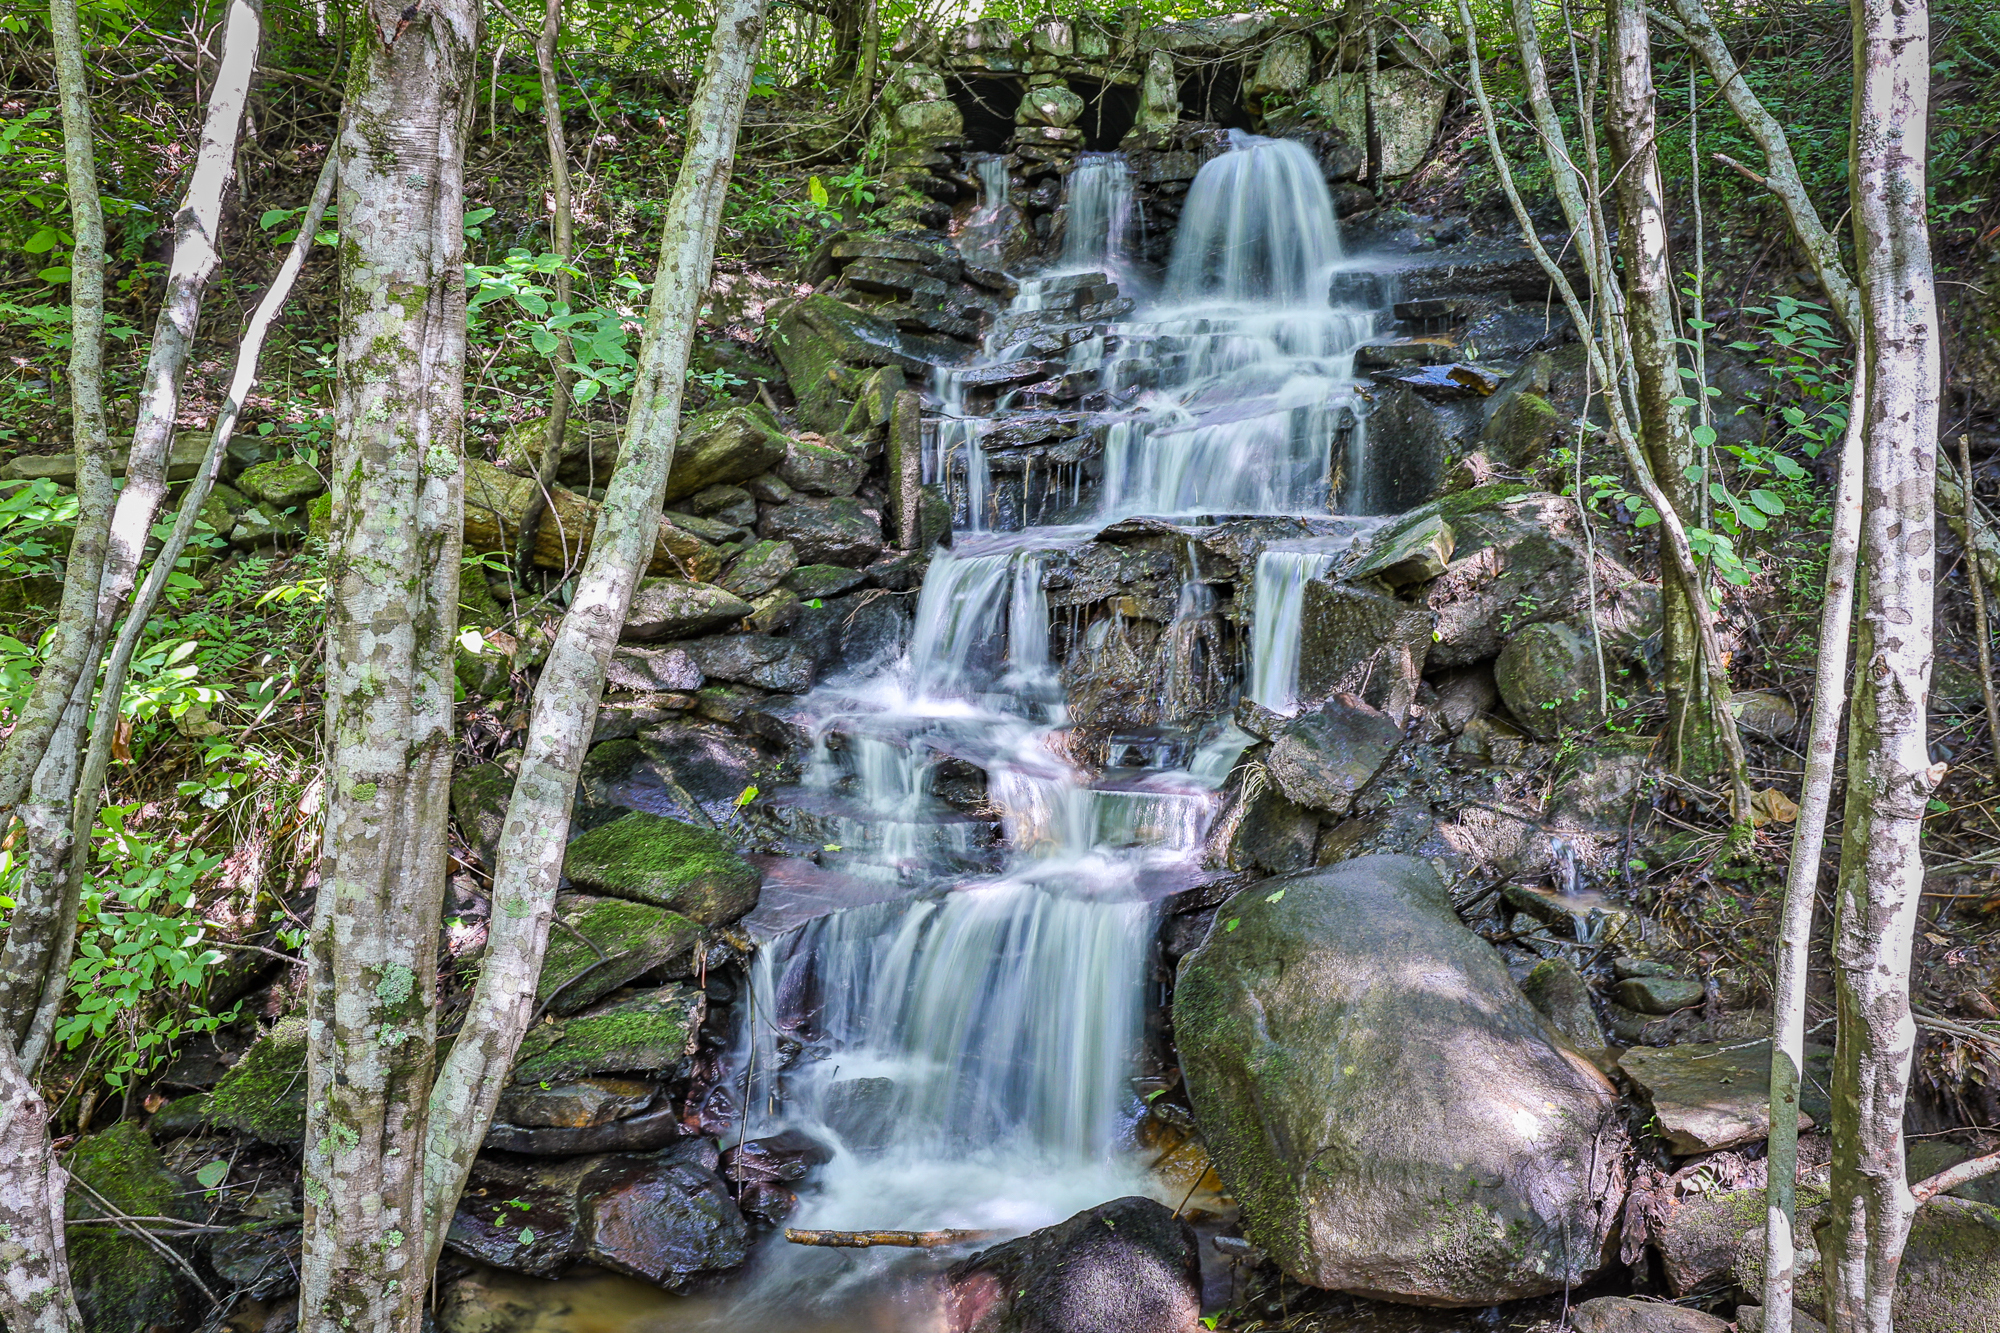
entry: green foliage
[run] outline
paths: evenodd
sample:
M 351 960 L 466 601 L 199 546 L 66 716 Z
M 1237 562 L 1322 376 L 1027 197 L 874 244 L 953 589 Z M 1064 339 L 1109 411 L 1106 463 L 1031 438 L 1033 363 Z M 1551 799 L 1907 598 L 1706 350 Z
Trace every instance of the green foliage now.
M 551 366 L 560 364 L 578 376 L 572 391 L 575 403 L 588 404 L 601 392 L 616 397 L 630 390 L 636 361 L 627 348 L 633 316 L 612 307 L 576 308 L 555 299 L 555 290 L 546 281 L 562 270 L 579 279 L 585 274 L 551 253 L 535 254 L 516 247 L 499 264 L 466 266 L 470 332 L 475 339 L 483 336 L 496 344 L 495 351 L 520 350 L 523 343 Z M 613 285 L 642 297 L 647 288 L 634 278 L 620 276 Z M 568 337 L 573 360 L 557 362 L 562 336 Z M 501 370 L 502 377 L 525 378 L 527 368 L 510 366 Z

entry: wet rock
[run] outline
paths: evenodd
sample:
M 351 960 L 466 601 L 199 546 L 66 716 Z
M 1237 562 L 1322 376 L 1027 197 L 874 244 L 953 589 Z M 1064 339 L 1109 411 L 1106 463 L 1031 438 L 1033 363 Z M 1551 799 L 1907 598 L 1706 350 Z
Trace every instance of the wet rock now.
M 297 1226 L 263 1227 L 255 1231 L 211 1237 L 207 1247 L 208 1264 L 222 1281 L 247 1300 L 270 1302 L 297 1296 L 302 1244 L 302 1229 Z M 266 1333 L 279 1333 L 273 1322 L 265 1323 Z
M 258 464 L 244 470 L 236 480 L 236 488 L 252 500 L 265 503 L 277 510 L 292 508 L 326 491 L 326 484 L 314 468 L 298 460 L 280 460 Z
M 746 548 L 731 564 L 717 584 L 740 598 L 753 601 L 780 585 L 798 567 L 795 549 L 787 542 L 759 541 Z
M 1273 873 L 1285 873 L 1311 866 L 1320 833 L 1318 814 L 1289 800 L 1273 783 L 1246 797 L 1240 788 L 1211 831 L 1210 844 L 1215 861 L 1232 870 L 1264 869 Z
M 869 591 L 824 601 L 820 607 L 805 606 L 791 632 L 793 640 L 806 644 L 823 671 L 838 667 L 850 671 L 899 656 L 907 647 L 911 630 L 912 608 L 908 598 Z
M 1172 1015 L 1196 1120 L 1229 1192 L 1245 1205 L 1248 1236 L 1295 1278 L 1319 1286 L 1427 1304 L 1484 1305 L 1578 1284 L 1599 1267 L 1622 1201 L 1616 1096 L 1584 1058 L 1553 1041 L 1491 947 L 1463 927 L 1435 870 L 1412 856 L 1371 856 L 1253 886 L 1222 909 L 1239 928 L 1215 932 L 1180 964 Z
M 1377 578 L 1390 587 L 1399 589 L 1436 578 L 1449 566 L 1455 546 L 1455 535 L 1440 514 L 1431 513 L 1412 524 L 1396 524 L 1384 530 L 1363 549 L 1355 566 L 1345 574 L 1350 579 Z
M 722 826 L 732 821 L 743 790 L 778 776 L 778 764 L 767 748 L 734 730 L 706 720 L 681 717 L 646 729 L 644 739 L 619 747 L 601 746 L 591 752 L 583 777 L 585 793 L 594 809 L 606 811 L 604 817 L 591 817 L 590 824 L 608 822 L 620 810 L 638 810 L 674 818 L 699 826 Z
M 464 837 L 486 866 L 492 867 L 513 785 L 513 777 L 498 763 L 485 763 L 454 771 L 450 799 L 452 812 Z
M 788 441 L 785 457 L 776 467 L 777 475 L 797 492 L 820 497 L 843 497 L 853 495 L 866 475 L 867 465 L 865 460 L 843 450 L 824 443 L 794 439 Z
M 271 505 L 260 503 L 251 505 L 236 516 L 235 523 L 229 534 L 229 543 L 241 549 L 255 549 L 294 540 L 307 534 L 305 524 L 295 514 L 279 512 Z
M 1533 373 L 1533 366 L 1523 369 L 1490 399 L 1481 434 L 1481 444 L 1490 457 L 1507 469 L 1521 471 L 1538 467 L 1550 452 L 1565 440 L 1572 425 L 1544 395 L 1520 381 Z
M 1570 1328 L 1576 1333 L 1730 1333 L 1731 1323 L 1705 1312 L 1656 1301 L 1643 1301 L 1618 1297 L 1599 1297 L 1579 1304 L 1570 1311 Z
M 1539 739 L 1550 740 L 1567 728 L 1586 732 L 1602 721 L 1603 715 L 1596 651 L 1588 640 L 1570 625 L 1544 622 L 1527 626 L 1512 637 L 1493 668 L 1497 687 L 1511 714 L 1522 728 Z
M 679 1110 L 669 1099 L 639 1114 L 599 1125 L 576 1127 L 519 1127 L 498 1119 L 490 1126 L 481 1147 L 486 1151 L 517 1153 L 525 1156 L 564 1157 L 618 1151 L 650 1151 L 673 1144 L 687 1135 Z
M 1653 1107 L 1661 1135 L 1675 1153 L 1683 1155 L 1727 1148 L 1762 1140 L 1770 1131 L 1769 1041 L 1750 1043 L 1693 1043 L 1667 1047 L 1634 1046 L 1620 1057 L 1620 1066 Z M 1799 1119 L 1800 1129 L 1812 1127 L 1815 1115 L 1829 1117 L 1830 1107 L 1822 1090 L 1829 1085 L 1831 1053 L 1823 1047 L 1809 1046 Z
M 208 1095 L 203 1119 L 212 1128 L 239 1131 L 271 1144 L 295 1147 L 303 1142 L 305 1133 L 307 1036 L 305 1019 L 288 1015 L 258 1038 Z
M 1083 113 L 1085 106 L 1083 99 L 1065 85 L 1056 84 L 1030 89 L 1024 96 L 1016 112 L 1016 122 L 1024 124 L 1040 124 L 1061 127 L 1072 126 Z
M 834 1150 L 798 1129 L 789 1129 L 777 1135 L 746 1141 L 727 1151 L 722 1156 L 720 1170 L 725 1179 L 741 1184 L 756 1182 L 797 1182 L 806 1179 L 815 1167 L 823 1165 L 832 1159 Z
M 1684 1296 L 1716 1286 L 1719 1280 L 1726 1281 L 1739 1264 L 1740 1253 L 1746 1243 L 1755 1245 L 1760 1255 L 1766 1216 L 1765 1192 L 1761 1188 L 1728 1190 L 1689 1195 L 1669 1202 L 1665 1216 L 1653 1225 L 1652 1238 L 1670 1294 Z M 1804 1185 L 1798 1195 L 1802 1224 L 1797 1231 L 1802 1268 L 1818 1261 L 1809 1225 L 1803 1224 L 1811 1211 L 1825 1204 L 1825 1191 Z M 1761 1291 L 1761 1284 L 1747 1289 Z
M 174 1217 L 190 1222 L 198 1220 L 190 1207 L 191 1184 L 172 1173 L 143 1127 L 129 1119 L 104 1132 L 83 1138 L 63 1158 L 63 1167 L 104 1200 L 75 1189 L 68 1192 L 66 1210 L 69 1266 L 79 1310 L 90 1330 L 137 1330 L 157 1326 L 180 1327 L 193 1312 L 180 1270 L 143 1240 L 109 1222 L 90 1226 L 76 1225 L 84 1219 L 108 1217 L 104 1205 L 128 1217 Z
M 1475 717 L 1492 709 L 1498 704 L 1499 698 L 1490 667 L 1483 665 L 1446 671 L 1432 681 L 1436 694 L 1436 714 L 1449 732 L 1455 735 L 1462 731 Z
M 782 584 L 807 602 L 837 597 L 865 583 L 868 577 L 865 571 L 834 564 L 808 564 L 800 566 L 784 579 Z
M 1314 712 L 1304 714 L 1277 734 L 1266 764 L 1271 777 L 1287 798 L 1306 808 L 1337 815 L 1347 813 L 1355 794 L 1376 774 L 1401 741 L 1401 728 L 1388 716 L 1350 695 L 1341 695 Z
M 1706 997 L 1705 987 L 1700 981 L 1676 976 L 1648 975 L 1620 981 L 1614 992 L 1619 1004 L 1636 1012 L 1657 1015 L 1670 1014 L 1702 1003 Z
M 569 1081 L 594 1075 L 667 1073 L 676 1070 L 693 1050 L 705 1007 L 704 993 L 691 987 L 672 985 L 653 991 L 630 994 L 573 1017 L 535 1025 L 521 1043 L 511 1079 L 516 1084 Z
M 674 963 L 690 972 L 687 961 L 701 935 L 701 926 L 680 914 L 640 902 L 567 893 L 558 900 L 537 989 L 536 1006 L 560 1015 L 576 1012 L 640 976 Z
M 896 1085 L 886 1076 L 839 1079 L 828 1086 L 824 1100 L 823 1121 L 835 1133 L 846 1150 L 864 1156 L 879 1153 L 890 1145 L 895 1135 L 895 1122 L 892 1115 L 896 1099 Z
M 760 525 L 761 535 L 768 539 L 792 543 L 803 564 L 828 564 L 862 569 L 882 551 L 884 542 L 879 520 L 863 510 L 861 504 L 853 498 L 834 497 L 819 499 L 801 499 L 767 512 Z
M 843 398 L 833 374 L 844 366 L 897 366 L 908 372 L 927 373 L 929 366 L 892 324 L 846 305 L 830 294 L 817 294 L 797 302 L 776 316 L 771 344 L 793 390 L 800 420 L 810 429 L 825 432 L 840 428 L 851 405 Z M 924 112 L 919 118 L 946 114 Z M 901 108 L 899 117 L 911 109 Z
M 747 1253 L 748 1229 L 722 1181 L 703 1159 L 704 1141 L 695 1149 L 677 1148 L 646 1157 L 618 1157 L 602 1163 L 586 1181 L 580 1216 L 588 1236 L 578 1255 L 583 1260 L 672 1289 L 700 1275 L 725 1272 L 742 1265 Z
M 1298 696 L 1305 701 L 1325 699 L 1338 694 L 1354 694 L 1398 724 L 1405 720 L 1415 699 L 1431 645 L 1431 612 L 1373 587 L 1317 580 L 1307 583 L 1301 601 L 1302 628 L 1298 670 Z
M 754 633 L 718 636 L 686 641 L 682 646 L 706 677 L 780 692 L 802 693 L 812 687 L 816 666 L 809 651 L 791 640 Z
M 1731 695 L 1730 708 L 1742 732 L 1753 737 L 1772 740 L 1782 740 L 1795 732 L 1799 722 L 1798 713 L 1788 698 L 1774 691 L 1739 691 Z
M 672 579 L 645 580 L 635 591 L 620 638 L 630 641 L 652 641 L 683 638 L 708 633 L 727 627 L 752 612 L 748 601 L 716 585 Z
M 756 499 L 749 490 L 737 485 L 717 484 L 703 489 L 686 498 L 682 506 L 687 512 L 703 517 L 717 519 L 738 527 L 753 526 L 757 515 Z
M 664 497 L 668 504 L 716 485 L 746 481 L 772 469 L 784 458 L 788 441 L 768 411 L 760 406 L 740 406 L 695 416 L 683 426 L 676 445 Z
M 1561 959 L 1549 959 L 1537 964 L 1521 982 L 1522 993 L 1560 1035 L 1579 1050 L 1587 1052 L 1602 1049 L 1606 1044 L 1603 1031 L 1592 1006 L 1588 985 L 1572 963 Z
M 615 649 L 607 666 L 607 682 L 612 688 L 646 693 L 699 690 L 705 682 L 701 672 L 687 653 L 679 648 L 655 649 L 622 647 Z
M 1651 746 L 1649 741 L 1612 739 L 1567 757 L 1550 798 L 1550 809 L 1558 818 L 1579 827 L 1622 832 L 1636 818 L 1633 800 L 1642 794 L 1650 772 Z
M 567 845 L 563 872 L 580 886 L 608 895 L 674 910 L 704 925 L 715 926 L 732 921 L 755 906 L 759 877 L 730 839 L 715 831 L 646 812 L 634 812 L 585 833 Z
M 1194 1230 L 1165 1206 L 1150 1199 L 1128 1197 L 1097 1206 L 1060 1223 L 971 1256 L 946 1270 L 954 1326 L 969 1333 L 1198 1333 L 1201 1304 L 1200 1263 Z

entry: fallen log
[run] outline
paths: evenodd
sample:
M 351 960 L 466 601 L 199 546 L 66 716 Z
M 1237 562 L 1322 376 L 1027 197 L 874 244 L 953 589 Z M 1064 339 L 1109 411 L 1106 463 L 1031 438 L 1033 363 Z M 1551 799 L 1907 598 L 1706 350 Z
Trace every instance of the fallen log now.
M 931 1248 L 1000 1238 L 1004 1233 L 993 1230 L 948 1229 L 925 1231 L 893 1230 L 858 1231 L 814 1230 L 785 1228 L 785 1240 L 802 1245 L 845 1248 L 864 1248 L 878 1246 L 913 1248 Z
M 533 477 L 510 474 L 482 460 L 466 459 L 463 537 L 471 549 L 512 556 L 537 484 Z M 533 555 L 534 564 L 546 569 L 580 569 L 597 526 L 599 504 L 560 486 L 550 486 L 551 504 L 541 514 Z M 647 574 L 708 582 L 720 573 L 726 560 L 725 551 L 677 527 L 663 517 L 659 521 L 660 531 Z

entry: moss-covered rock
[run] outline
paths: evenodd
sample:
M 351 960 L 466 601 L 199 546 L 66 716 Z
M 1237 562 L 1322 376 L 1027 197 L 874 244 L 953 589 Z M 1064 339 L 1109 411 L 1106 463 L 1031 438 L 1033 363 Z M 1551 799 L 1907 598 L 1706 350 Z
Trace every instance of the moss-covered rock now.
M 188 1315 L 188 1293 L 176 1268 L 145 1242 L 112 1224 L 74 1227 L 68 1228 L 69 1262 L 79 1309 L 89 1333 L 138 1333 L 155 1326 L 179 1327 Z M 189 1185 L 170 1172 L 147 1132 L 135 1121 L 123 1121 L 108 1131 L 82 1139 L 64 1160 L 64 1167 L 118 1212 L 129 1216 L 176 1217 L 193 1220 L 186 1197 Z M 83 1190 L 70 1190 L 66 1215 L 73 1220 L 105 1217 L 104 1207 Z
M 2000 1333 L 2000 1209 L 1974 1201 L 1947 1196 L 1934 1199 L 1917 1211 L 1898 1271 L 1891 1316 L 1896 1333 Z M 1828 1244 L 1825 1195 L 1800 1189 L 1799 1216 L 1801 1234 L 1810 1234 L 1818 1253 L 1802 1255 L 1794 1292 L 1797 1306 L 1824 1320 L 1824 1270 L 1819 1258 Z M 1755 1190 L 1727 1197 L 1743 1199 L 1730 1222 L 1749 1218 L 1739 1230 L 1733 1272 L 1737 1286 L 1753 1293 L 1762 1289 L 1762 1194 Z
M 563 872 L 577 884 L 611 896 L 671 909 L 711 927 L 732 921 L 754 908 L 762 878 L 727 837 L 717 832 L 645 812 L 634 812 L 586 833 L 568 845 Z
M 332 499 L 331 494 L 327 493 L 314 498 L 307 506 L 308 531 L 310 536 L 322 541 L 330 540 Z
M 458 770 L 453 775 L 450 799 L 452 811 L 467 842 L 490 869 L 493 863 L 513 785 L 513 777 L 498 763 L 485 763 Z
M 1590 730 L 1604 719 L 1596 652 L 1589 640 L 1568 624 L 1540 623 L 1527 626 L 1510 640 L 1495 664 L 1495 679 L 1501 697 L 1521 728 L 1543 740 L 1553 739 L 1562 729 Z
M 255 1041 L 208 1095 L 207 1120 L 212 1127 L 243 1132 L 271 1144 L 295 1146 L 304 1141 L 307 1097 L 307 1034 L 305 1018 L 295 1015 L 285 1017 Z
M 1616 1095 L 1596 1069 L 1554 1037 L 1520 993 L 1496 951 L 1461 924 L 1434 869 L 1414 857 L 1377 855 L 1257 884 L 1224 904 L 1206 940 L 1180 963 L 1172 1015 L 1195 1119 L 1229 1193 L 1244 1203 L 1248 1235 L 1294 1278 L 1318 1286 L 1439 1306 L 1485 1305 L 1579 1284 L 1601 1265 L 1621 1204 L 1611 1176 L 1622 1153 Z
M 705 1008 L 705 995 L 693 987 L 675 985 L 609 1002 L 592 1011 L 563 1020 L 538 1024 L 521 1043 L 513 1073 L 514 1083 L 558 1083 L 596 1074 L 673 1072 L 693 1051 Z
M 692 951 L 701 934 L 701 926 L 678 913 L 628 900 L 572 894 L 559 899 L 537 990 L 537 1008 L 545 1006 L 557 1014 L 571 1014 L 640 976 L 678 962 L 689 976 Z
M 326 490 L 325 483 L 316 470 L 298 459 L 260 463 L 245 469 L 237 479 L 237 488 L 252 499 L 266 503 L 276 509 L 290 508 L 313 498 Z
M 743 482 L 767 471 L 783 460 L 789 440 L 778 428 L 774 417 L 761 406 L 735 407 L 694 417 L 684 425 L 674 455 L 664 498 L 670 503 L 717 484 Z

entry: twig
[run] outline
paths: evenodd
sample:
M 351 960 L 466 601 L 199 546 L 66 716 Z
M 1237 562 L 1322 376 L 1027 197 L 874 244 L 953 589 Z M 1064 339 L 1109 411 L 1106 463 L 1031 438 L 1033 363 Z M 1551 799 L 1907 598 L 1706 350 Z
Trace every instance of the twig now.
M 1754 171 L 1730 156 L 1720 152 L 1711 152 L 1710 158 L 1730 168 L 1760 187 L 1766 189 L 1772 189 L 1771 183 L 1768 178 Z
M 137 1236 L 146 1244 L 157 1251 L 175 1265 L 182 1269 L 211 1305 L 217 1304 L 219 1299 L 185 1258 L 133 1219 L 126 1216 L 87 1183 L 72 1173 L 68 1179 L 71 1185 L 84 1191 L 106 1211 L 108 1217 L 104 1219 Z
M 2000 1151 L 1962 1162 L 1923 1181 L 1912 1187 L 1911 1192 L 1919 1205 L 1932 1198 L 1969 1182 L 2000 1171 Z
M 2000 703 L 1996 703 L 1988 619 L 1983 574 L 1977 551 L 1971 539 L 1974 528 L 1973 474 L 1968 435 L 1962 433 L 1957 440 L 1965 499 L 1966 528 L 1969 552 L 1967 567 L 1973 594 L 1976 638 L 1980 668 L 1980 679 L 1989 726 L 1989 739 L 1995 749 L 2000 751 Z M 1996 764 L 2000 764 L 2000 755 L 1995 755 Z M 2000 769 L 1996 769 L 1995 777 L 2000 777 Z
M 880 1246 L 910 1248 L 932 1248 L 997 1238 L 1004 1233 L 994 1230 L 949 1229 L 926 1231 L 890 1230 L 874 1231 L 844 1231 L 785 1228 L 785 1238 L 788 1242 L 808 1246 L 846 1248 L 866 1248 Z

